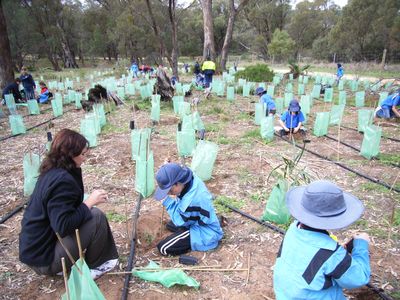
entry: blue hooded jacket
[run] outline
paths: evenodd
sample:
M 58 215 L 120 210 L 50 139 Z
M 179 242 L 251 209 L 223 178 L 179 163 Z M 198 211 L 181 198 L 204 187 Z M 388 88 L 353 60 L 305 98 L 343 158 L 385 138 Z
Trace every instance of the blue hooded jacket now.
M 193 178 L 192 185 L 188 191 L 184 194 L 182 198 L 173 198 L 169 196 L 163 201 L 163 205 L 166 207 L 167 211 L 170 216 L 173 223 L 177 226 L 181 226 L 188 227 L 190 231 L 190 235 L 191 249 L 195 251 L 205 251 L 216 248 L 223 236 L 223 232 L 213 206 L 212 203 L 212 196 L 207 189 L 204 183 L 197 176 L 193 174 Z
M 36 86 L 36 85 L 31 74 L 27 74 L 25 75 L 21 75 L 20 78 L 23 86 L 26 92 L 27 91 L 33 91 Z

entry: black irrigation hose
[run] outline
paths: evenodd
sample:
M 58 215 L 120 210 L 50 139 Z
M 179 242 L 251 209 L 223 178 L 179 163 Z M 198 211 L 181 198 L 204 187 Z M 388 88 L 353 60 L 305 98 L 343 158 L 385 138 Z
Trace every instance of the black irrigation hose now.
M 0 224 L 2 224 L 17 213 L 24 208 L 25 204 L 26 206 L 28 202 L 25 203 L 20 205 L 15 208 L 11 211 L 7 213 L 3 216 L 2 216 L 0 220 Z
M 60 117 L 62 116 L 56 116 L 58 117 L 54 117 L 46 121 L 42 122 L 27 129 L 25 130 L 28 131 L 29 131 L 45 124 L 51 122 L 51 121 Z M 8 139 L 13 138 L 24 134 L 20 133 L 18 134 L 5 136 L 0 138 L 0 142 L 4 141 Z M 76 109 L 73 108 L 73 109 L 68 110 L 64 112 L 63 113 L 63 114 L 71 111 Z
M 328 135 L 325 135 L 325 137 L 332 140 L 340 143 L 358 152 L 362 151 L 360 149 L 349 144 L 345 142 L 341 141 L 340 141 L 337 139 Z M 398 164 L 388 162 L 386 163 L 394 167 L 400 168 L 400 165 Z M 373 157 L 372 160 L 381 161 L 378 157 Z
M 267 222 L 265 222 L 257 218 L 246 213 L 241 210 L 234 207 L 224 202 L 220 202 L 223 203 L 221 204 L 227 207 L 233 211 L 249 219 L 269 228 L 283 235 L 287 232 L 286 231 Z M 380 296 L 380 298 L 384 300 L 393 300 L 392 298 L 384 293 L 383 289 L 377 287 L 369 283 L 365 285 Z
M 395 187 L 393 187 L 386 183 L 379 180 L 380 179 L 375 179 L 369 176 L 352 169 L 349 167 L 339 162 L 333 160 L 327 157 L 321 155 L 313 151 L 308 149 L 305 149 L 304 150 L 320 158 L 324 159 L 333 163 L 341 167 L 346 170 L 351 172 L 355 174 L 372 182 L 383 186 L 390 190 L 396 191 L 396 192 L 400 193 L 400 189 Z M 291 144 L 292 144 L 290 141 L 282 137 L 281 136 L 282 140 L 283 140 Z M 297 148 L 304 149 L 301 147 L 296 144 L 294 144 Z M 278 137 L 280 135 L 274 134 Z
M 129 285 L 132 273 L 131 272 L 133 267 L 133 263 L 135 254 L 135 250 L 137 234 L 137 230 L 136 226 L 139 213 L 141 204 L 143 197 L 140 193 L 139 195 L 136 207 L 134 216 L 133 217 L 133 225 L 132 236 L 130 252 L 128 260 L 128 264 L 126 268 L 127 273 L 125 277 L 124 285 L 122 293 L 121 300 L 126 300 L 128 295 Z
M 382 136 L 382 138 L 383 138 L 397 142 L 400 142 L 400 139 L 392 138 L 393 137 Z M 354 128 L 349 127 L 341 125 L 341 128 L 343 128 L 351 130 L 356 131 L 358 132 L 358 130 Z M 360 132 L 362 135 L 363 133 Z

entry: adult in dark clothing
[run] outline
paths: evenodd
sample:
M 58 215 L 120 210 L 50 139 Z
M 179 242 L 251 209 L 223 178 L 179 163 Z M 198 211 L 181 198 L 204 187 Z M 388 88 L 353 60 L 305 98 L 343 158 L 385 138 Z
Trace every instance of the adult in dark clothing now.
M 197 75 L 201 73 L 201 69 L 200 65 L 198 61 L 197 60 L 194 66 L 194 74 Z
M 39 178 L 24 214 L 21 224 L 22 229 L 19 238 L 19 257 L 21 261 L 31 267 L 36 273 L 46 275 L 54 275 L 62 271 L 61 258 L 67 256 L 65 251 L 55 234 L 60 233 L 64 244 L 76 260 L 80 257 L 75 236 L 75 229 L 79 229 L 82 247 L 85 252 L 85 260 L 91 270 L 92 277 L 96 278 L 105 272 L 114 268 L 118 262 L 118 254 L 110 228 L 105 215 L 98 209 L 93 206 L 106 202 L 108 197 L 105 190 L 95 190 L 83 203 L 84 190 L 80 165 L 84 162 L 88 149 L 88 142 L 83 136 L 76 132 L 68 129 L 63 129 L 55 136 L 49 152 L 41 164 Z M 71 267 L 72 263 L 66 258 L 67 268 Z
M 27 100 L 34 99 L 35 99 L 35 95 L 34 90 L 36 87 L 36 85 L 31 74 L 28 73 L 26 67 L 22 67 L 21 72 L 20 80 L 22 81 L 22 84 L 24 88 L 24 92 Z
M 4 99 L 5 99 L 5 95 L 10 94 L 12 94 L 16 103 L 22 102 L 22 97 L 19 91 L 19 85 L 21 82 L 22 81 L 18 78 L 16 78 L 13 83 L 8 84 L 3 90 L 3 94 L 2 92 L 3 98 Z

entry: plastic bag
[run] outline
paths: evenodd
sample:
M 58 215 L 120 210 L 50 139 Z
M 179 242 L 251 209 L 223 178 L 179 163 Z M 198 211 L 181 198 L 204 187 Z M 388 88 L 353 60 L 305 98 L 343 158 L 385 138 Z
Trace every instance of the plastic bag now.
M 326 88 L 324 94 L 324 102 L 332 102 L 333 98 L 333 88 Z
M 358 131 L 360 132 L 364 132 L 365 128 L 370 125 L 371 125 L 373 120 L 374 110 L 368 109 L 359 109 L 358 112 Z
M 63 104 L 61 99 L 53 99 L 52 101 L 51 99 L 52 110 L 53 108 L 53 113 L 54 117 L 58 117 L 63 115 Z
M 177 142 L 177 147 L 179 156 L 192 156 L 192 154 L 196 146 L 195 134 L 195 130 L 180 130 L 182 131 L 177 131 L 177 138 L 176 136 Z
M 370 125 L 365 127 L 364 135 L 361 147 L 360 154 L 364 157 L 368 159 L 375 157 L 379 154 L 380 150 L 380 143 L 382 132 L 382 128 L 379 127 L 374 125 Z
M 273 116 L 270 116 L 262 118 L 261 122 L 260 133 L 261 137 L 269 142 L 273 140 L 274 136 L 274 118 Z
M 266 108 L 264 104 L 265 103 L 255 103 L 255 119 L 254 121 L 256 125 L 260 125 L 261 121 L 262 118 L 265 117 L 266 113 Z
M 357 93 L 356 91 L 355 98 L 355 106 L 358 107 L 364 107 L 365 105 L 365 91 L 358 91 Z
M 136 160 L 140 158 L 141 160 L 145 160 L 146 158 L 146 152 L 148 149 L 148 144 L 150 140 L 151 130 L 150 128 L 145 128 L 141 129 L 135 129 L 131 131 L 131 156 L 132 160 Z
M 318 112 L 317 114 L 316 112 L 316 117 L 314 125 L 314 129 L 313 132 L 315 136 L 322 136 L 327 135 L 328 131 L 329 121 L 329 117 L 330 113 L 328 112 Z
M 262 220 L 267 221 L 273 222 L 279 224 L 287 224 L 290 220 L 290 214 L 288 210 L 286 205 L 285 198 L 287 192 L 289 188 L 288 182 L 285 180 L 279 180 L 277 184 L 273 188 L 267 202 L 262 218 Z
M 136 169 L 135 186 L 135 190 L 139 193 L 145 198 L 149 196 L 153 193 L 155 188 L 154 179 L 154 159 L 153 152 L 147 148 L 147 155 L 143 155 L 143 159 L 139 157 L 136 161 Z
M 173 99 L 173 105 L 174 113 L 177 114 L 179 113 L 179 107 L 181 102 L 184 102 L 184 97 L 182 96 L 173 96 L 172 101 Z
M 340 91 L 339 94 L 339 104 L 342 105 L 346 105 L 346 91 Z
M 159 95 L 152 95 L 151 100 L 152 105 L 151 112 L 151 120 L 154 121 L 159 122 L 160 120 L 160 100 L 161 96 Z
M 184 285 L 198 289 L 200 285 L 196 280 L 189 276 L 179 269 L 166 270 L 154 271 L 146 271 L 145 269 L 139 271 L 135 270 L 131 272 L 133 275 L 140 278 L 144 280 L 161 283 L 163 286 L 168 288 L 177 284 Z M 156 269 L 160 268 L 159 265 L 152 261 L 150 261 L 146 268 L 152 269 Z
M 68 281 L 68 287 L 70 299 L 77 300 L 106 300 L 100 290 L 91 276 L 90 270 L 85 262 L 80 259 L 72 266 L 70 275 Z M 67 294 L 62 294 L 62 300 L 67 300 Z M 78 271 L 77 266 L 78 266 L 82 274 Z
M 29 114 L 32 115 L 39 115 L 40 113 L 40 109 L 37 100 L 33 99 L 27 101 Z
M 213 169 L 214 165 L 219 149 L 218 145 L 212 142 L 206 141 L 201 139 L 198 143 L 193 155 L 191 166 L 191 168 L 195 173 L 198 177 L 204 181 L 211 179 Z
M 24 124 L 23 119 L 21 115 L 9 115 L 9 119 L 11 130 L 11 131 L 13 135 L 22 134 L 26 133 L 26 129 Z
M 329 125 L 337 125 L 341 124 L 342 119 L 345 106 L 345 105 L 341 104 L 343 105 L 333 105 L 331 109 L 330 116 L 330 121 Z
M 227 89 L 227 100 L 232 101 L 236 100 L 235 99 L 235 88 L 232 86 L 228 86 Z
M 24 155 L 23 161 L 24 183 L 24 196 L 27 196 L 26 197 L 31 195 L 35 187 L 39 174 L 40 163 L 41 163 L 39 155 L 32 153 L 28 153 Z

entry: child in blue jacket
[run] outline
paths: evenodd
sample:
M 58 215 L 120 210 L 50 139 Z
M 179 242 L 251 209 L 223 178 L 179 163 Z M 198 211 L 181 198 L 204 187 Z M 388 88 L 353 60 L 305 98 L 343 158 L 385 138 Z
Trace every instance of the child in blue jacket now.
M 361 233 L 354 236 L 352 240 L 343 247 L 336 241 L 336 237 L 330 235 L 327 230 L 338 230 L 348 226 L 360 218 L 364 210 L 362 202 L 354 196 L 341 190 L 338 186 L 328 181 L 316 181 L 308 185 L 292 188 L 286 195 L 286 204 L 292 216 L 296 219 L 289 228 L 281 245 L 274 268 L 273 281 L 274 289 L 277 300 L 305 299 L 309 300 L 332 299 L 346 299 L 343 293 L 343 289 L 351 289 L 363 286 L 370 281 L 369 238 L 366 233 Z
M 24 92 L 26 97 L 26 100 L 35 99 L 35 94 L 34 90 L 36 87 L 35 81 L 33 79 L 32 75 L 27 72 L 27 68 L 22 66 L 20 79 L 22 82 L 22 84 L 24 88 Z
M 272 97 L 268 95 L 266 90 L 262 87 L 258 87 L 254 93 L 260 97 L 260 103 L 262 103 L 265 105 L 266 109 L 266 116 L 271 116 L 275 115 L 276 111 L 276 105 Z
M 295 133 L 299 132 L 303 135 L 305 135 L 305 130 L 306 129 L 302 128 L 302 125 L 305 120 L 303 113 L 301 112 L 301 108 L 298 101 L 294 99 L 289 104 L 288 110 L 282 114 L 278 124 L 280 124 L 282 128 L 279 132 L 280 136 L 286 135 L 290 133 Z
M 160 200 L 165 207 L 172 221 L 167 224 L 167 228 L 174 233 L 160 242 L 157 246 L 162 255 L 179 255 L 187 252 L 191 250 L 198 251 L 205 251 L 216 248 L 223 235 L 223 233 L 212 203 L 212 196 L 204 184 L 189 168 L 181 166 L 175 163 L 169 163 L 162 166 L 156 175 L 156 179 L 158 187 L 154 195 L 155 200 Z
M 378 106 L 375 112 L 375 117 L 379 118 L 383 118 L 387 119 L 395 117 L 396 118 L 400 118 L 400 112 L 399 108 L 396 107 L 400 105 L 400 89 L 395 93 L 390 95 L 385 99 L 381 102 L 380 106 Z

